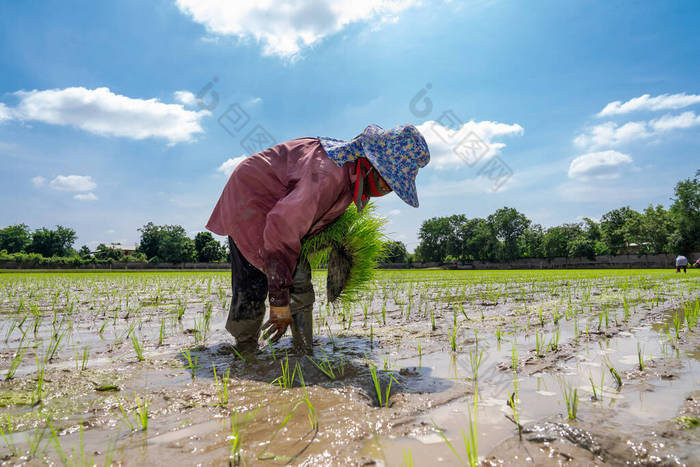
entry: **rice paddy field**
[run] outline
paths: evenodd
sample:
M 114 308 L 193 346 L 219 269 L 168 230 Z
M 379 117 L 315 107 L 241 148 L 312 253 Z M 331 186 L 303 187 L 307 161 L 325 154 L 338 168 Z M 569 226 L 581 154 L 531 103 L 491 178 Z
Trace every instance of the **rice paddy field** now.
M 314 355 L 295 355 L 288 336 L 272 347 L 262 341 L 260 354 L 241 359 L 224 327 L 230 299 L 229 272 L 0 273 L 0 461 L 4 465 L 284 465 L 563 465 L 700 465 L 700 327 L 700 274 L 693 269 L 682 275 L 668 270 L 478 271 L 380 271 L 359 301 L 349 305 L 328 305 L 325 299 L 325 271 L 313 273 L 316 290 Z

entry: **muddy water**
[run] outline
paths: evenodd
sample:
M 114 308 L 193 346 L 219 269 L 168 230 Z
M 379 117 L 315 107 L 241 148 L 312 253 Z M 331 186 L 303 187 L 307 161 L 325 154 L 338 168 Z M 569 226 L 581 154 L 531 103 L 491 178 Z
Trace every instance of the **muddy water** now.
M 436 462 L 454 466 L 466 459 L 462 432 L 468 433 L 475 400 L 479 460 L 487 464 L 568 463 L 577 465 L 639 463 L 698 464 L 699 429 L 688 425 L 699 417 L 699 330 L 682 328 L 675 340 L 672 315 L 700 294 L 698 276 L 679 277 L 665 273 L 603 271 L 593 275 L 547 276 L 532 272 L 501 275 L 435 272 L 381 273 L 361 302 L 348 307 L 327 307 L 320 292 L 315 311 L 317 334 L 313 358 L 317 363 L 332 362 L 333 379 L 306 357 L 294 354 L 288 337 L 272 348 L 261 342 L 261 353 L 242 362 L 231 350 L 232 339 L 222 330 L 227 308 L 228 276 L 220 273 L 90 275 L 78 278 L 65 275 L 0 277 L 1 375 L 6 375 L 18 347 L 26 350 L 13 378 L 0 383 L 3 438 L 0 451 L 4 464 L 36 464 L 70 462 L 84 456 L 91 462 L 131 465 L 219 465 L 231 461 L 251 464 L 356 465 L 368 464 L 403 465 L 409 456 L 416 466 Z M 575 389 L 580 400 L 576 420 L 568 420 L 563 392 Z M 380 406 L 368 363 L 376 366 L 382 396 L 391 380 L 388 408 Z M 274 383 L 287 364 L 291 374 L 299 364 L 290 388 Z M 40 402 L 36 390 L 41 362 L 57 347 L 46 367 Z M 148 400 L 148 427 L 143 431 L 136 410 Z M 233 424 L 238 427 L 240 451 L 232 458 Z M 517 379 L 516 416 L 508 401 Z M 131 335 L 143 346 L 143 361 L 138 360 Z M 223 399 L 222 379 L 229 373 L 228 400 Z M 607 366 L 615 368 L 623 382 L 619 388 Z M 637 343 L 641 345 L 645 369 L 640 371 Z M 190 368 L 182 350 L 188 351 L 197 368 Z M 473 361 L 482 355 L 475 380 Z M 622 295 L 631 305 L 625 318 Z M 323 290 L 322 276 L 317 276 L 317 291 Z M 211 310 L 209 326 L 203 325 L 207 310 Z M 607 309 L 608 323 L 599 317 Z M 598 397 L 593 401 L 592 378 Z

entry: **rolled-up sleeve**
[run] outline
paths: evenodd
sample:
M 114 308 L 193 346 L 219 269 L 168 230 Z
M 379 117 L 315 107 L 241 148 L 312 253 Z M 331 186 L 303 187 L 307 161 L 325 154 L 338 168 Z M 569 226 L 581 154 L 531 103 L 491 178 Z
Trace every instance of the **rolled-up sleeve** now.
M 294 269 L 301 250 L 301 240 L 309 230 L 315 218 L 318 211 L 321 187 L 312 185 L 306 181 L 300 181 L 294 189 L 285 197 L 279 201 L 267 215 L 263 238 L 263 250 L 264 271 L 268 280 L 270 306 L 283 306 L 288 304 Z
M 289 303 L 290 289 L 293 283 L 292 277 L 301 249 L 301 240 L 307 235 L 314 224 L 334 203 L 347 187 L 344 172 L 333 168 L 331 160 L 324 160 L 320 158 L 313 158 L 301 169 L 294 187 L 281 199 L 274 206 L 267 215 L 263 236 L 263 255 L 264 271 L 268 280 L 270 306 L 283 306 Z

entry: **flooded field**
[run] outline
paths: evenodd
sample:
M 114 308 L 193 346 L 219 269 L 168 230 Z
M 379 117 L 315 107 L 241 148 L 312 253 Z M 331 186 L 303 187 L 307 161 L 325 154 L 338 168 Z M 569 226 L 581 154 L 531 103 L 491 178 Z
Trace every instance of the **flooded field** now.
M 700 310 L 700 273 L 646 270 L 544 271 L 381 271 L 357 304 L 329 306 L 325 300 L 325 272 L 314 273 L 317 298 L 314 315 L 316 336 L 313 356 L 294 355 L 289 336 L 272 347 L 261 341 L 259 355 L 241 359 L 223 327 L 230 298 L 230 278 L 227 272 L 185 272 L 0 274 L 0 463 L 35 465 L 223 465 L 290 464 L 313 465 L 448 465 L 597 464 L 700 465 L 700 342 L 697 321 Z

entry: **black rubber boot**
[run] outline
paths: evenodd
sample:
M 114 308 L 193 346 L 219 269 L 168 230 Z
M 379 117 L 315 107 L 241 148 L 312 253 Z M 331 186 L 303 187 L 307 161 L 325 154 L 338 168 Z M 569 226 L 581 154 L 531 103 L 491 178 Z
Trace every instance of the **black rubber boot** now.
M 298 310 L 292 312 L 293 321 L 292 326 L 293 344 L 296 350 L 303 353 L 309 354 L 313 354 L 313 305 L 309 305 Z

